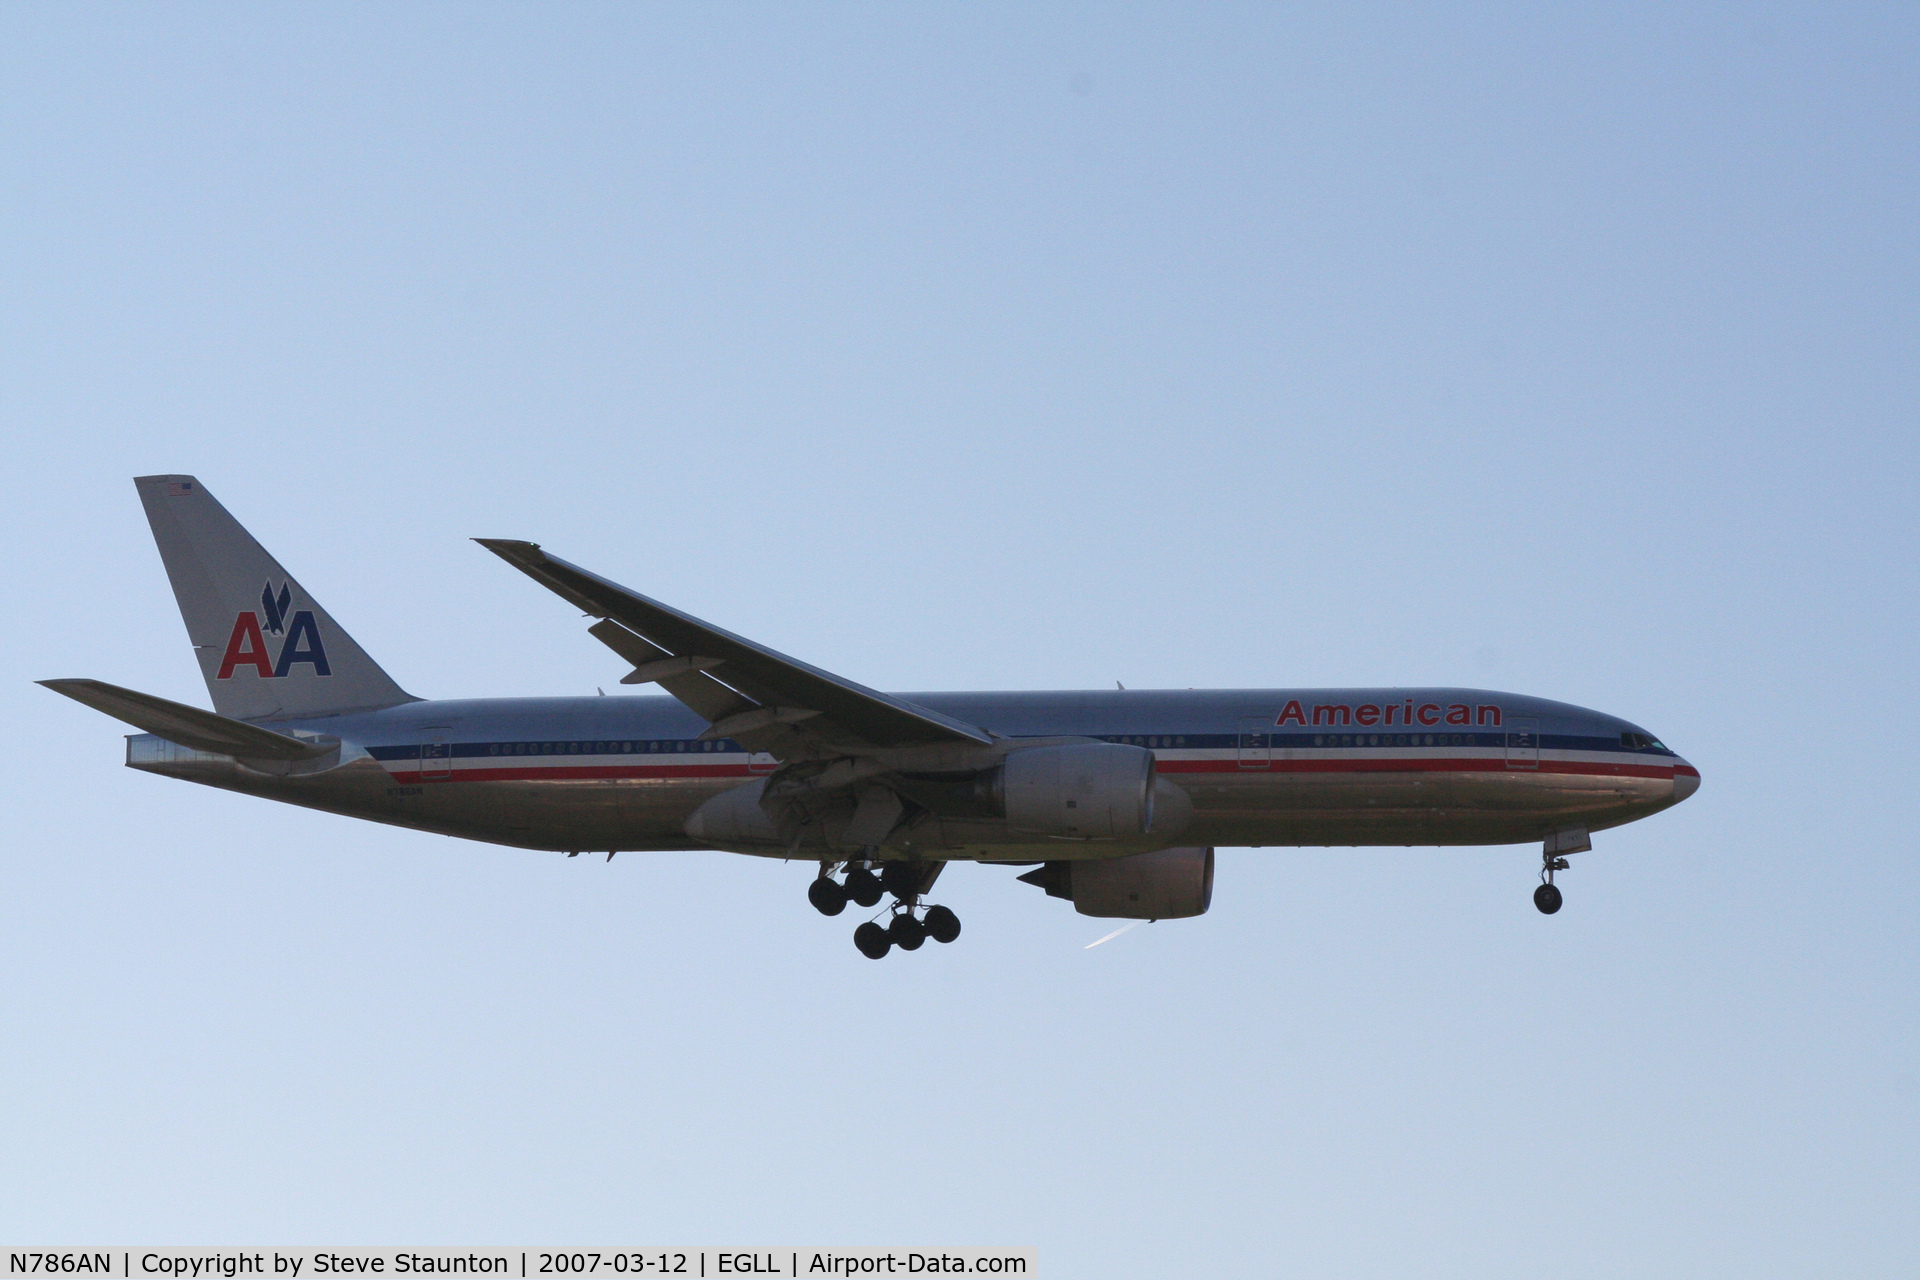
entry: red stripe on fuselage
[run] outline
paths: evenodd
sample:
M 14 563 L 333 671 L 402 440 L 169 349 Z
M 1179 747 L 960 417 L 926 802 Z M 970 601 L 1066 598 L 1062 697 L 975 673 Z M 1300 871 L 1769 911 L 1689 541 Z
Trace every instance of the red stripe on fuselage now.
M 1242 766 L 1237 760 L 1164 760 L 1157 763 L 1158 771 L 1169 774 L 1354 773 L 1441 772 L 1529 773 L 1670 779 L 1677 773 L 1698 777 L 1698 771 L 1689 766 L 1597 763 L 1546 760 L 1513 768 L 1502 758 L 1386 758 L 1292 760 Z M 765 776 L 765 771 L 752 771 L 745 765 L 714 764 L 681 766 L 528 766 L 455 769 L 451 781 L 574 781 L 628 779 L 676 780 Z M 395 782 L 449 781 L 445 773 L 426 779 L 418 769 L 392 772 Z

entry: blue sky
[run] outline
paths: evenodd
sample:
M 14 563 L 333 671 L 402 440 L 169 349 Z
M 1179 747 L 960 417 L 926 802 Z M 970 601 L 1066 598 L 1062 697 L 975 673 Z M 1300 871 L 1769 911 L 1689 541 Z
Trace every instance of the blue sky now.
M 1 706 L 16 741 L 0 870 L 0 1239 L 43 1242 L 1035 1244 L 1047 1275 L 1909 1275 L 1920 1257 L 1915 704 L 1917 45 L 1911 7 L 641 6 L 13 6 L 0 13 L 0 402 L 11 473 Z M 118 726 L 30 683 L 83 675 L 206 704 L 129 476 L 195 472 L 410 691 L 426 696 L 590 693 L 622 672 L 568 610 L 465 539 L 518 536 L 817 665 L 887 690 L 1461 683 L 1563 699 L 1644 723 L 1702 768 L 1699 796 L 1576 857 L 1559 917 L 1531 910 L 1537 849 L 1222 851 L 1213 912 L 1117 937 L 997 870 L 957 867 L 940 888 L 967 924 L 960 943 L 870 964 L 803 901 L 808 869 L 708 853 L 571 861 L 352 823 L 123 770 Z

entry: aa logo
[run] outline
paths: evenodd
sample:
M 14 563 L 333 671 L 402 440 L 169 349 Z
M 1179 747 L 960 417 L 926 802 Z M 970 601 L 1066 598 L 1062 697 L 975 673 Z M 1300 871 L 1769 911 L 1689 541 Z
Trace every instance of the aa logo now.
M 277 592 L 269 581 L 260 595 L 261 610 L 238 613 L 216 678 L 229 680 L 238 668 L 252 668 L 262 678 L 286 677 L 297 664 L 310 664 L 316 676 L 331 676 L 319 629 L 311 610 L 289 611 L 293 600 L 290 585 L 282 583 Z M 281 636 L 277 656 L 270 652 L 266 635 Z

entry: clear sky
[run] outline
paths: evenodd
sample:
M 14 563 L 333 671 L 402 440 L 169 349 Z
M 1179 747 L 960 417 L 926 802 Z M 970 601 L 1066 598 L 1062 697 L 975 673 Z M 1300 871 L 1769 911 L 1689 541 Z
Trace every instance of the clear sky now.
M 0 899 L 0 1239 L 8 1242 L 1035 1244 L 1047 1276 L 1911 1276 L 1920 1265 L 1920 841 L 1914 816 L 1920 11 L 1911 5 L 1539 6 L 101 6 L 11 3 L 0 9 L 0 421 L 8 469 L 1 709 L 11 741 Z M 197 473 L 407 688 L 423 696 L 589 694 L 624 671 L 570 609 L 465 539 L 517 536 L 858 682 L 893 690 L 1461 683 L 1569 700 L 1641 722 L 1702 768 L 1698 796 L 1577 856 L 1557 918 L 1531 908 L 1538 848 L 1222 851 L 1212 913 L 1084 947 L 1108 929 L 993 868 L 957 866 L 939 887 L 967 928 L 959 943 L 869 963 L 802 896 L 812 868 L 706 853 L 570 860 L 385 829 L 124 770 L 119 725 L 29 683 L 81 675 L 207 704 L 129 477 Z

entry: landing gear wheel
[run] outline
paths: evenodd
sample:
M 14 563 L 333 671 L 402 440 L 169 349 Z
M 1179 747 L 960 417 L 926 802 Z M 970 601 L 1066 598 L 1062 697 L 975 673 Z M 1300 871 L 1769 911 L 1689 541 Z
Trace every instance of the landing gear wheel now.
M 885 891 L 904 901 L 912 895 L 920 875 L 920 869 L 912 864 L 900 861 L 889 861 L 882 864 L 880 882 Z
M 1555 872 L 1567 870 L 1569 866 L 1567 859 L 1553 852 L 1553 841 L 1549 840 L 1547 850 L 1543 851 L 1541 876 L 1543 883 L 1534 891 L 1534 903 L 1541 913 L 1549 915 L 1556 913 L 1562 906 L 1562 895 L 1554 883 Z
M 853 901 L 862 907 L 871 907 L 878 904 L 884 892 L 880 880 L 869 869 L 857 868 L 847 874 L 844 887 L 847 894 Z
M 857 928 L 853 935 L 856 948 L 866 957 L 876 960 L 885 957 L 893 944 L 887 929 L 872 921 L 868 921 Z
M 926 911 L 923 926 L 927 934 L 939 943 L 945 944 L 953 942 L 961 933 L 961 924 L 956 914 L 946 907 L 935 905 Z
M 894 917 L 886 932 L 891 943 L 906 951 L 914 951 L 923 945 L 927 936 L 927 929 L 909 913 L 903 912 Z
M 823 915 L 832 916 L 840 914 L 846 907 L 848 900 L 847 889 L 829 877 L 822 876 L 810 884 L 807 894 L 809 902 Z

